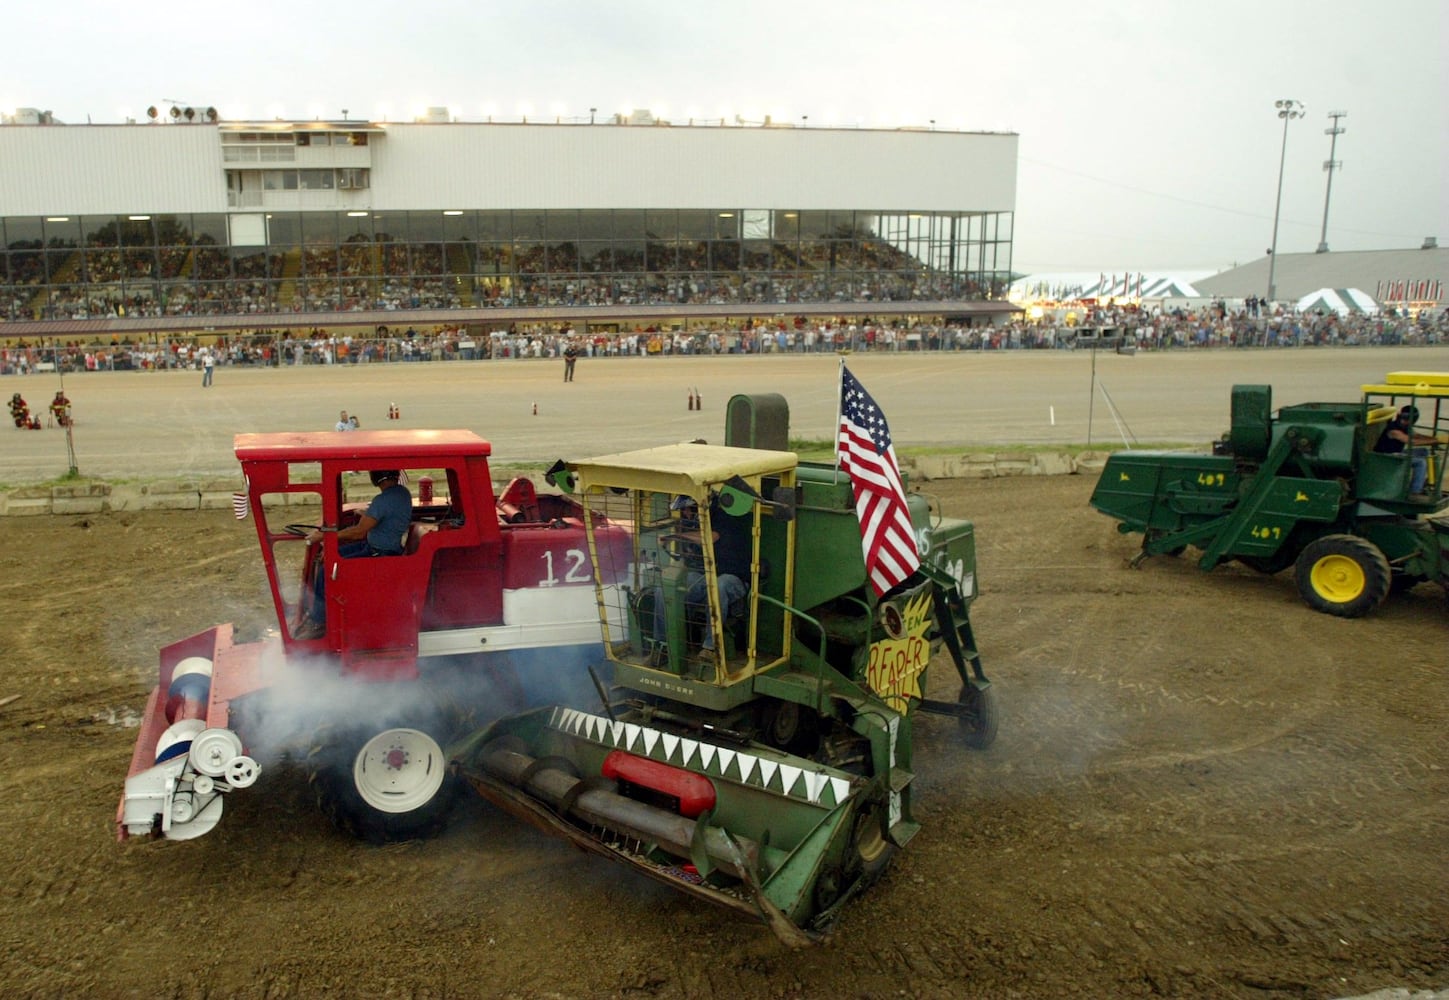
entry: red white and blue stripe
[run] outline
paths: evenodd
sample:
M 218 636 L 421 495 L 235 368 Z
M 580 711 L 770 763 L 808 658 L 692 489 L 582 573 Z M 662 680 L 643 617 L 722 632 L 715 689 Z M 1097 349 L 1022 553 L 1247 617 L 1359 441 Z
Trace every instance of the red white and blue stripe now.
M 856 378 L 842 364 L 841 373 L 841 415 L 837 451 L 838 461 L 851 479 L 861 531 L 863 556 L 868 576 L 878 596 L 883 594 L 910 576 L 921 564 L 888 424 L 882 411 Z

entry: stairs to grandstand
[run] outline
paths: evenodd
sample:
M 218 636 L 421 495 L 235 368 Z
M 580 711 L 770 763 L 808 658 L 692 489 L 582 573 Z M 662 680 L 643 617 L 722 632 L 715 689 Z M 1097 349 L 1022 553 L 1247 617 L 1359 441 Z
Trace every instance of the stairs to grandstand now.
M 284 253 L 282 271 L 277 300 L 279 309 L 286 311 L 291 309 L 296 299 L 297 289 L 297 279 L 300 274 L 302 254 L 300 248 L 293 247 Z
M 28 305 L 29 312 L 38 319 L 42 317 L 45 308 L 48 302 L 49 286 L 72 284 L 79 271 L 82 253 L 78 250 L 69 254 L 60 267 L 50 278 L 48 284 L 42 286 L 32 297 Z
M 471 308 L 474 304 L 473 276 L 474 268 L 468 248 L 460 244 L 448 244 L 447 257 L 449 273 L 453 276 L 454 286 L 462 307 Z

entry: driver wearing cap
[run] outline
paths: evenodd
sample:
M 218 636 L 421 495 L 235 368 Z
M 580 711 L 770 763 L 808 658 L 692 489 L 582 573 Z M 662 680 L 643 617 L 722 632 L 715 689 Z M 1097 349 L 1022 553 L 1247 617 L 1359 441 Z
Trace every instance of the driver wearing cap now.
M 1409 491 L 1412 497 L 1423 494 L 1427 479 L 1427 450 L 1415 445 L 1430 445 L 1436 442 L 1433 437 L 1414 433 L 1414 425 L 1419 416 L 1418 408 L 1406 404 L 1389 423 L 1375 444 L 1375 452 L 1386 454 L 1402 454 L 1409 450 L 1411 462 L 1411 481 Z
M 402 485 L 400 470 L 372 470 L 370 480 L 380 490 L 354 524 L 337 529 L 338 555 L 345 559 L 372 556 L 391 556 L 404 554 L 403 539 L 411 524 L 412 512 L 412 496 L 407 487 Z M 294 633 L 294 639 L 319 639 L 325 632 L 325 573 L 318 571 L 314 577 L 314 598 L 306 620 Z M 309 543 L 321 542 L 324 529 L 314 529 L 306 536 Z

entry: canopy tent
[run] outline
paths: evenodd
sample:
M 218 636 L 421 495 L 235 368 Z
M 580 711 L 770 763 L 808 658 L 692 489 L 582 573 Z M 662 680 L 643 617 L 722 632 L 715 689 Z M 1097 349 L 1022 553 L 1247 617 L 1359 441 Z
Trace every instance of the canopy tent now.
M 1199 294 L 1191 282 L 1169 277 L 1165 277 L 1151 282 L 1143 288 L 1141 294 L 1141 298 L 1198 298 Z
M 1299 312 L 1311 312 L 1332 311 L 1342 315 L 1351 313 L 1362 314 L 1376 312 L 1379 306 L 1370 295 L 1356 288 L 1342 289 L 1322 288 L 1307 295 L 1297 301 L 1296 308 Z
M 1049 299 L 1059 301 L 1113 298 L 1136 299 L 1187 298 L 1199 297 L 1190 277 L 1178 274 L 1110 273 L 1035 274 L 1018 280 L 1011 285 L 1011 297 L 1015 300 Z

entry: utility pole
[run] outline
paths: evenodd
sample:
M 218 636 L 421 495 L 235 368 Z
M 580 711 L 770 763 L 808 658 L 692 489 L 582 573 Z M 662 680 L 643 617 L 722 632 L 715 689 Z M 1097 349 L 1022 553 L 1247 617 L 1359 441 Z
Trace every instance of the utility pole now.
M 1291 99 L 1276 100 L 1274 105 L 1279 118 L 1283 120 L 1283 134 L 1280 155 L 1280 167 L 1275 208 L 1272 241 L 1269 251 L 1269 268 L 1267 298 L 1268 303 L 1276 301 L 1275 273 L 1278 229 L 1286 154 L 1286 142 L 1289 121 L 1304 116 L 1304 106 L 1301 102 Z
M 1330 157 L 1324 164 L 1324 168 L 1327 173 L 1327 181 L 1323 219 L 1320 241 L 1316 249 L 1316 253 L 1327 253 L 1329 249 L 1326 239 L 1333 171 L 1342 167 L 1341 161 L 1334 160 L 1337 136 L 1347 131 L 1339 125 L 1339 121 L 1347 116 L 1347 111 L 1329 111 L 1328 116 L 1334 124 L 1323 132 L 1331 137 Z

